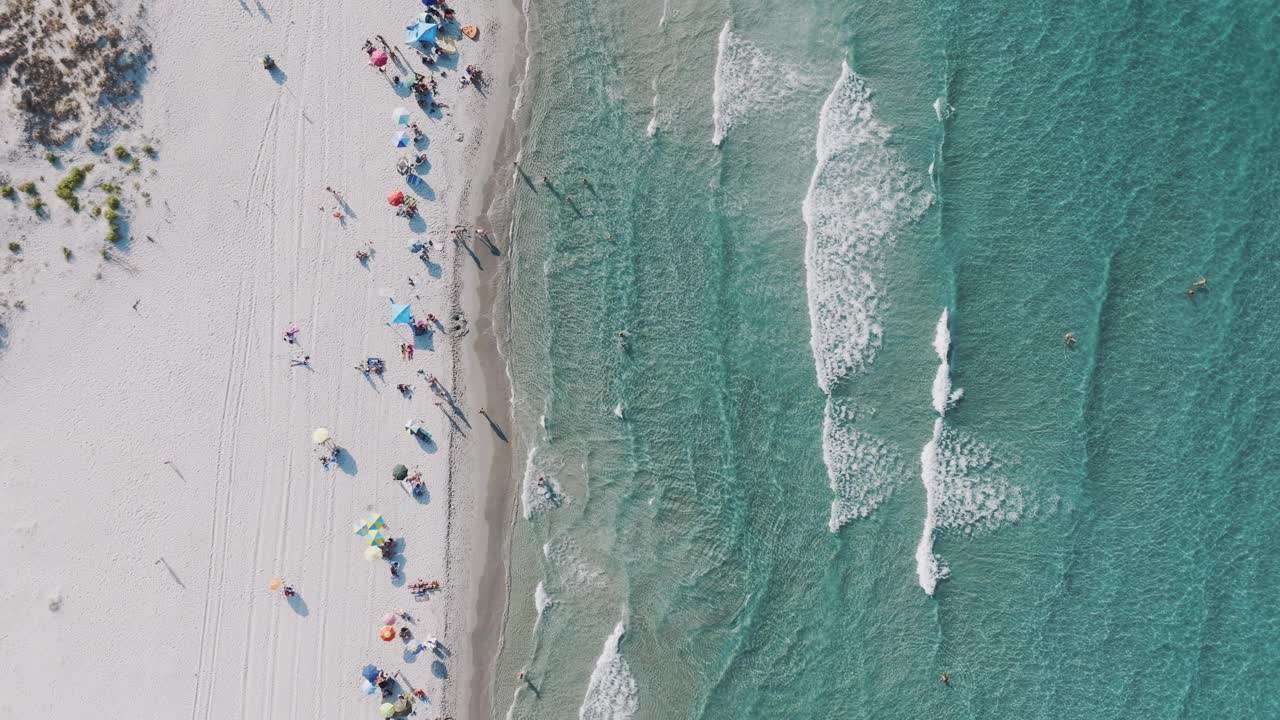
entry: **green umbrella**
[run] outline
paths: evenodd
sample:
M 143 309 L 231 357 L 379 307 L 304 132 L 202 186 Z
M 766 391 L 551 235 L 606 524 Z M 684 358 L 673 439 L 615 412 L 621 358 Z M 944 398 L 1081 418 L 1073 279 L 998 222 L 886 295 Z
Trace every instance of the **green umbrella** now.
M 408 476 L 408 469 L 402 464 L 397 464 L 392 471 L 393 478 L 397 481 L 402 481 Z

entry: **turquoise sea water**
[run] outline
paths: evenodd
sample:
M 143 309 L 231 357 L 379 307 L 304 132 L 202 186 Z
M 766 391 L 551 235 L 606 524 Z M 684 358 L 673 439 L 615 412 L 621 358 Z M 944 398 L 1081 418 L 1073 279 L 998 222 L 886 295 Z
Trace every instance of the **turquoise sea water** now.
M 1280 11 L 1274 3 L 1009 3 L 1002 6 L 913 2 L 719 3 L 545 1 L 531 8 L 532 71 L 521 98 L 522 156 L 514 187 L 510 351 L 526 473 L 513 545 L 512 587 L 495 714 L 518 718 L 1280 718 L 1271 672 L 1280 657 L 1276 529 L 1280 498 L 1280 389 L 1273 347 L 1280 334 Z

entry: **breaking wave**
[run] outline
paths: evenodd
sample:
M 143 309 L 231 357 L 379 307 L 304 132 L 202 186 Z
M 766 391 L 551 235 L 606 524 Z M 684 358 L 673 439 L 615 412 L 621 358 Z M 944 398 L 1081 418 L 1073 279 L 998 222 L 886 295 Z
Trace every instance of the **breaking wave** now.
M 713 80 L 713 145 L 720 146 L 728 130 L 739 121 L 751 114 L 785 106 L 785 97 L 804 86 L 803 76 L 796 67 L 779 62 L 754 45 L 736 36 L 732 31 L 732 20 L 727 20 L 719 36 L 717 57 Z
M 949 569 L 933 552 L 933 543 L 937 531 L 955 530 L 967 535 L 991 530 L 1016 521 L 1034 511 L 1032 500 L 1022 488 L 1010 482 L 1004 474 L 1004 466 L 990 447 L 961 432 L 945 426 L 942 416 L 935 419 L 932 438 L 921 453 L 921 476 L 926 492 L 926 513 L 922 535 L 915 554 L 919 584 L 926 593 L 933 595 L 937 582 L 949 576 Z
M 624 624 L 619 622 L 607 640 L 592 672 L 579 714 L 580 720 L 628 720 L 635 715 L 639 708 L 637 683 L 621 651 L 621 643 L 625 630 Z
M 829 397 L 824 412 L 823 441 L 823 455 L 833 496 L 828 525 L 830 531 L 835 532 L 849 521 L 867 516 L 892 493 L 892 483 L 900 464 L 899 456 L 883 442 L 853 427 L 853 413 L 847 404 Z
M 829 394 L 835 383 L 871 363 L 882 336 L 880 321 L 886 301 L 884 294 L 886 254 L 900 228 L 923 215 L 933 197 L 904 166 L 889 143 L 890 129 L 874 117 L 870 91 L 865 81 L 850 70 L 847 61 L 820 114 L 816 145 L 816 164 L 802 210 L 807 229 L 805 261 L 811 325 L 811 342 L 820 389 Z

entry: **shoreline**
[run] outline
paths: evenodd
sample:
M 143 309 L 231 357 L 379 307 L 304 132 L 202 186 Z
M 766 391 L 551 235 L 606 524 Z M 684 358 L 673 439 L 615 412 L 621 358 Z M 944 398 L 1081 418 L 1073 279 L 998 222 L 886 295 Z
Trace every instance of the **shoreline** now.
M 480 365 L 473 371 L 484 375 L 490 388 L 501 388 L 505 396 L 489 405 L 503 408 L 498 422 L 506 428 L 508 442 L 489 442 L 494 451 L 487 476 L 489 484 L 481 522 L 472 523 L 472 538 L 482 538 L 486 552 L 475 555 L 473 562 L 480 567 L 472 633 L 473 673 L 468 695 L 468 717 L 496 717 L 497 670 L 510 598 L 510 546 L 516 497 L 514 444 L 518 438 L 514 422 L 514 389 L 505 342 L 510 331 L 508 304 L 513 240 L 510 233 L 511 188 L 502 182 L 507 167 L 519 154 L 519 129 L 511 114 L 525 78 L 529 49 L 526 43 L 528 18 L 517 0 L 508 0 L 509 17 L 518 28 L 516 44 L 507 62 L 507 101 L 503 107 L 501 130 L 496 143 L 495 156 L 482 191 L 482 211 L 477 218 L 501 246 L 501 234 L 506 234 L 503 263 L 486 281 L 471 288 L 487 322 L 480 330 L 476 349 Z
M 518 129 L 510 117 L 529 50 L 524 41 L 527 18 L 517 0 L 496 0 L 496 13 L 503 23 L 514 27 L 516 42 L 505 51 L 502 72 L 494 75 L 505 78 L 502 102 L 492 102 L 487 122 L 494 153 L 487 169 L 472 180 L 483 178 L 477 211 L 472 213 L 471 226 L 485 228 L 501 252 L 490 272 L 476 272 L 469 283 L 461 280 L 472 264 L 457 253 L 454 264 L 455 292 L 460 291 L 459 306 L 475 312 L 474 343 L 455 360 L 455 374 L 473 402 L 478 388 L 483 399 L 479 404 L 504 433 L 505 441 L 486 431 L 464 451 L 469 457 L 466 466 L 478 488 L 464 531 L 462 558 L 472 574 L 470 592 L 458 594 L 458 600 L 468 599 L 452 609 L 451 615 L 464 619 L 461 645 L 469 658 L 470 677 L 466 684 L 464 717 L 495 717 L 496 672 L 509 596 L 509 549 L 515 493 L 513 386 L 504 341 L 509 330 L 506 308 L 512 242 L 509 234 L 511 189 L 503 184 L 504 170 L 518 155 Z M 448 538 L 451 556 L 456 539 L 451 516 Z

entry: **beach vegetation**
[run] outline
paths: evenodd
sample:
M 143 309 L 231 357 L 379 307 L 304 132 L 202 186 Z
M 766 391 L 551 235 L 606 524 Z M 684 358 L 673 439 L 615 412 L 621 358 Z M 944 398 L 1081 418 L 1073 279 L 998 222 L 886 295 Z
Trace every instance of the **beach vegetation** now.
M 109 261 L 110 257 L 109 246 L 105 245 L 100 248 L 100 256 L 105 260 Z M 102 275 L 98 275 L 98 279 L 100 279 Z
M 56 165 L 59 161 L 59 156 L 51 151 L 46 151 L 44 156 L 47 162 L 48 162 L 52 165 Z
M 71 260 L 73 254 L 70 248 L 63 246 L 61 250 L 64 257 L 64 260 L 69 261 Z
M 155 158 L 157 153 L 155 148 L 150 144 L 144 144 L 141 148 L 141 152 L 147 156 L 151 158 Z
M 141 168 L 140 161 L 138 157 L 134 157 L 130 165 L 130 171 L 135 172 L 139 172 Z
M 15 241 L 8 242 L 8 248 L 11 252 L 16 254 L 21 251 L 21 244 Z
M 55 195 L 65 201 L 74 211 L 79 212 L 80 204 L 76 191 L 83 185 L 86 175 L 94 167 L 91 163 L 73 167 L 68 174 L 55 188 Z
M 46 204 L 40 197 L 35 197 L 28 201 L 27 206 L 35 212 L 37 216 L 44 217 L 46 208 Z
M 38 194 L 38 191 L 33 181 L 28 181 L 18 185 L 18 190 L 28 195 L 34 196 Z
M 118 160 L 123 161 L 130 157 L 129 151 L 122 145 L 118 144 L 112 148 L 112 155 Z
M 117 194 L 120 192 L 121 188 L 117 183 L 103 182 L 98 185 L 99 189 L 110 194 Z
M 101 214 L 102 210 L 101 206 L 93 206 L 90 211 L 90 217 L 94 218 L 98 218 Z
M 13 186 L 9 184 L 0 184 L 0 197 L 10 199 L 15 196 L 16 192 Z
M 120 200 L 118 196 L 114 194 L 109 194 L 104 201 L 107 208 L 111 210 L 117 210 L 120 205 Z

